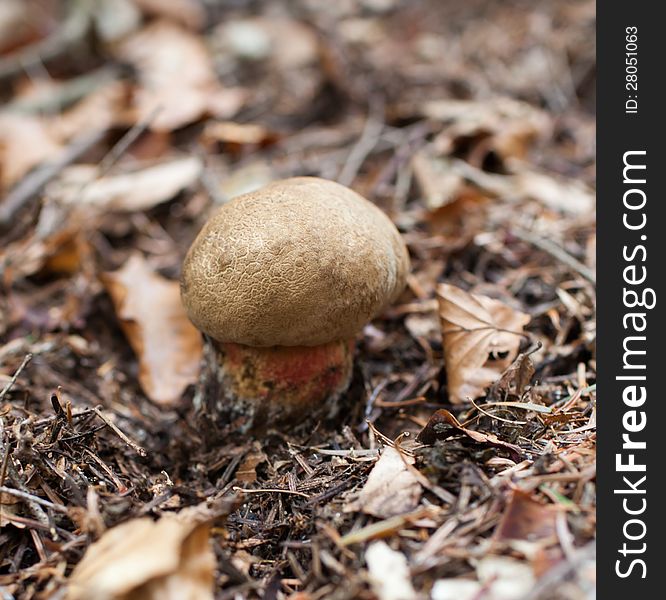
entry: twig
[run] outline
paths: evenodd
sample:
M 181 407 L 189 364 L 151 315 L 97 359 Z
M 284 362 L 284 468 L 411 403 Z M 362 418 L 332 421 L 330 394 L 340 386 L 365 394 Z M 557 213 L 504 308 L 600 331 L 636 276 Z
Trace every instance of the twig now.
M 553 404 L 552 410 L 553 414 L 564 413 L 579 400 L 581 396 L 589 394 L 596 391 L 596 384 L 593 384 L 584 388 L 576 390 L 573 394 L 559 400 Z
M 347 457 L 351 458 L 358 457 L 376 457 L 379 453 L 379 449 L 361 449 L 339 450 L 315 448 L 311 448 L 314 452 L 325 455 Z
M 108 173 L 119 159 L 136 140 L 148 127 L 162 110 L 164 106 L 158 105 L 141 121 L 133 125 L 108 152 L 102 159 L 99 165 L 97 177 L 101 177 Z
M 516 228 L 511 230 L 512 234 L 524 241 L 529 243 L 546 252 L 558 260 L 572 269 L 590 282 L 596 285 L 596 275 L 592 270 L 571 255 L 556 243 L 549 239 L 541 237 L 522 229 Z
M 61 513 L 66 514 L 68 513 L 68 509 L 64 505 L 57 504 L 26 492 L 4 486 L 0 486 L 0 493 L 4 493 L 13 496 L 31 503 L 37 504 L 54 510 Z
M 23 370 L 31 360 L 33 356 L 31 353 L 27 353 L 22 362 L 13 375 L 10 380 L 0 392 L 0 401 L 2 401 L 7 393 L 8 393 L 15 384 L 18 378 Z
M 36 97 L 20 98 L 13 101 L 5 106 L 4 110 L 24 114 L 46 114 L 57 113 L 84 97 L 89 93 L 116 79 L 119 72 L 118 68 L 114 66 L 105 66 L 93 72 L 71 79 L 55 90 L 50 90 Z
M 271 488 L 257 489 L 246 489 L 239 487 L 234 486 L 232 489 L 243 493 L 282 493 L 296 495 L 303 497 L 310 500 L 310 496 L 302 492 L 286 489 Z
M 11 190 L 0 207 L 0 227 L 9 224 L 16 213 L 28 202 L 41 191 L 43 187 L 65 167 L 77 159 L 102 138 L 106 133 L 106 129 L 85 133 L 78 137 L 68 146 L 60 157 L 53 162 L 45 164 L 33 171 Z
M 344 546 L 361 543 L 378 538 L 385 537 L 423 518 L 431 516 L 431 510 L 427 507 L 421 507 L 413 512 L 393 517 L 371 524 L 360 529 L 347 534 L 340 539 L 340 543 Z
M 147 451 L 141 446 L 132 440 L 115 425 L 109 418 L 105 416 L 100 407 L 96 406 L 93 410 L 99 417 L 103 421 L 129 446 L 137 452 L 140 456 L 145 457 L 147 456 Z
M 358 141 L 349 154 L 337 178 L 338 182 L 344 185 L 349 186 L 354 180 L 365 160 L 375 147 L 379 141 L 382 131 L 384 127 L 384 123 L 380 116 L 383 111 L 383 103 L 377 101 L 377 106 L 371 109 L 370 113 L 367 118 L 363 131 Z
M 426 400 L 426 396 L 419 396 L 411 399 L 394 402 L 385 401 L 379 398 L 375 401 L 375 406 L 383 408 L 399 408 L 421 404 L 423 404 Z
M 476 410 L 485 415 L 493 419 L 499 420 L 499 421 L 507 423 L 511 425 L 524 425 L 528 422 L 522 421 L 512 421 L 492 414 L 486 411 L 476 404 L 472 398 L 468 398 Z
M 221 206 L 227 203 L 231 199 L 221 192 L 219 182 L 217 176 L 216 178 L 207 164 L 206 153 L 202 147 L 199 146 L 195 148 L 195 152 L 201 161 L 203 167 L 200 178 L 201 183 L 203 187 L 212 200 L 215 206 Z

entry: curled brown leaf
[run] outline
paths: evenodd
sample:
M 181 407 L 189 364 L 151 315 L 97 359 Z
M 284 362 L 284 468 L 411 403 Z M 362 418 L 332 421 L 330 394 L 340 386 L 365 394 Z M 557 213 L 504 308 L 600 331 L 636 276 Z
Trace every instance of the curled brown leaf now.
M 139 381 L 144 391 L 150 399 L 159 404 L 171 404 L 178 401 L 187 385 L 196 381 L 202 354 L 202 343 L 200 334 L 188 319 L 180 301 L 179 284 L 159 276 L 140 255 L 134 254 L 120 270 L 102 275 L 102 280 L 113 302 L 122 329 L 139 360 Z
M 451 284 L 441 284 L 437 289 L 449 395 L 450 402 L 463 402 L 467 397 L 475 398 L 482 394 L 485 387 L 497 380 L 505 368 L 509 366 L 517 354 L 522 336 L 522 329 L 530 320 L 529 315 L 516 310 L 497 300 L 488 297 L 469 293 Z

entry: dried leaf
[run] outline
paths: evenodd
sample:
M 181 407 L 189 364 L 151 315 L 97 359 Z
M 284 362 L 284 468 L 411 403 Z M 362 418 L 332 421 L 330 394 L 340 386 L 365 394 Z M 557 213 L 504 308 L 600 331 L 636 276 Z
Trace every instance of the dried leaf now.
M 452 413 L 445 409 L 438 409 L 430 418 L 427 423 L 416 438 L 417 442 L 427 445 L 433 445 L 437 440 L 446 439 L 455 433 L 463 433 L 473 440 L 478 443 L 484 443 L 503 448 L 509 450 L 514 458 L 520 459 L 522 455 L 520 447 L 510 443 L 502 441 L 493 434 L 473 430 L 463 427 Z
M 436 235 L 441 235 L 445 240 L 445 245 L 450 252 L 465 247 L 477 235 L 487 227 L 487 208 L 490 203 L 488 197 L 476 187 L 471 185 L 463 185 L 457 190 L 455 198 L 432 211 L 427 215 L 427 222 L 429 231 Z
M 67 143 L 85 130 L 91 128 L 91 123 L 100 131 L 109 128 L 119 120 L 118 116 L 123 106 L 125 91 L 125 86 L 122 82 L 105 80 L 105 84 L 91 93 L 68 110 L 51 116 L 35 116 L 24 112 L 48 110 L 64 84 L 57 82 L 31 87 L 33 93 L 23 97 L 23 102 L 14 102 L 14 112 L 7 111 L 0 113 L 0 184 L 5 187 L 13 185 L 36 166 L 56 160 L 63 151 Z
M 143 390 L 152 401 L 161 404 L 169 404 L 177 402 L 188 385 L 195 382 L 198 374 L 202 350 L 201 335 L 189 321 L 180 301 L 179 284 L 157 275 L 140 255 L 134 254 L 120 270 L 103 275 L 102 279 L 113 302 L 121 327 L 139 360 L 139 381 Z
M 46 120 L 41 118 L 13 113 L 1 113 L 0 118 L 0 182 L 4 188 L 14 184 L 34 167 L 42 163 L 55 159 L 63 149 L 62 140 L 58 139 L 49 128 Z
M 425 148 L 417 152 L 412 158 L 412 167 L 415 178 L 424 197 L 426 207 L 432 211 L 450 203 L 458 197 L 464 185 L 464 179 L 460 174 L 453 170 L 445 159 L 433 156 Z
M 169 161 L 129 173 L 98 177 L 99 170 L 97 166 L 89 165 L 75 165 L 63 170 L 58 179 L 47 188 L 47 193 L 50 198 L 65 205 L 87 206 L 104 211 L 124 211 L 128 212 L 145 210 L 172 198 L 180 191 L 196 182 L 202 170 L 202 163 L 196 156 Z
M 536 171 L 521 171 L 510 178 L 517 194 L 536 200 L 550 209 L 576 216 L 591 214 L 595 207 L 595 194 L 582 182 L 563 178 Z
M 209 140 L 226 143 L 240 145 L 258 145 L 268 144 L 273 142 L 278 138 L 275 134 L 264 127 L 258 124 L 247 123 L 243 124 L 230 121 L 218 121 L 214 122 L 209 122 L 205 127 L 203 135 L 205 140 Z
M 196 182 L 203 168 L 200 159 L 191 157 L 170 161 L 129 173 L 105 176 L 98 178 L 99 168 L 92 165 L 76 165 L 64 169 L 56 180 L 47 187 L 46 193 L 48 200 L 42 208 L 35 234 L 27 238 L 9 244 L 0 255 L 0 260 L 4 264 L 6 281 L 28 276 L 46 267 L 53 271 L 71 273 L 78 270 L 86 255 L 85 239 L 80 233 L 96 227 L 100 216 L 111 211 L 125 212 L 145 210 L 170 199 L 184 188 Z
M 484 149 L 486 153 L 491 150 L 504 159 L 524 157 L 531 144 L 537 139 L 546 137 L 551 132 L 551 120 L 546 113 L 526 103 L 505 97 L 501 97 L 485 101 L 471 100 L 437 100 L 426 102 L 423 107 L 423 114 L 429 118 L 441 121 L 447 124 L 446 129 L 438 136 L 437 143 L 444 154 L 451 154 L 457 140 L 464 138 L 468 139 L 474 137 L 484 141 Z
M 411 336 L 417 339 L 421 338 L 429 340 L 437 340 L 440 336 L 440 329 L 439 322 L 435 313 L 427 313 L 423 314 L 415 313 L 407 316 L 404 321 L 404 325 L 409 332 Z
M 19 520 L 14 519 L 20 515 L 17 509 L 20 502 L 16 497 L 5 493 L 0 493 L 0 529 L 1 529 L 10 524 L 17 528 L 22 529 L 27 526 Z
M 356 499 L 345 506 L 345 512 L 360 511 L 381 518 L 387 518 L 405 513 L 415 509 L 421 497 L 422 489 L 417 479 L 404 464 L 403 460 L 413 465 L 414 459 L 406 455 L 402 455 L 395 449 L 387 446 L 382 452 L 380 457 L 374 466 L 364 486 Z
M 412 600 L 418 597 L 412 585 L 410 572 L 406 557 L 401 553 L 392 549 L 383 541 L 372 542 L 366 551 L 365 558 L 369 572 L 371 585 L 376 595 L 379 600 Z
M 212 59 L 202 39 L 193 33 L 173 23 L 164 20 L 155 22 L 129 38 L 119 46 L 117 53 L 119 58 L 134 65 L 139 73 L 140 86 L 135 95 L 135 103 L 139 120 L 148 120 L 150 128 L 156 131 L 170 131 L 196 121 L 211 111 L 224 118 L 232 117 L 241 106 L 245 95 L 236 89 L 223 89 L 217 79 Z M 222 108 L 224 114 L 219 114 Z
M 450 284 L 441 284 L 437 290 L 440 312 L 449 396 L 451 402 L 462 402 L 468 397 L 474 398 L 482 394 L 485 387 L 495 381 L 512 361 L 518 352 L 523 328 L 530 320 L 529 315 L 513 309 L 497 300 L 484 296 L 469 293 Z
M 521 353 L 504 372 L 499 379 L 493 385 L 490 396 L 499 397 L 501 392 L 506 393 L 510 390 L 513 384 L 516 396 L 521 396 L 530 382 L 535 372 L 533 363 L 528 353 Z
M 523 540 L 532 541 L 549 538 L 556 536 L 556 517 L 559 509 L 555 506 L 542 504 L 534 500 L 529 493 L 516 489 L 512 493 L 500 522 L 493 537 L 498 541 L 513 540 Z
M 209 541 L 209 525 L 195 519 L 181 518 L 168 514 L 156 522 L 148 518 L 133 519 L 108 531 L 96 542 L 90 546 L 80 563 L 76 566 L 69 580 L 67 600 L 179 600 L 184 597 L 193 600 L 209 600 L 213 598 L 214 571 L 216 562 Z
M 244 485 L 246 486 L 256 481 L 257 477 L 256 467 L 264 462 L 268 461 L 268 457 L 263 451 L 259 442 L 254 442 L 251 449 L 239 465 L 235 474 L 235 478 Z

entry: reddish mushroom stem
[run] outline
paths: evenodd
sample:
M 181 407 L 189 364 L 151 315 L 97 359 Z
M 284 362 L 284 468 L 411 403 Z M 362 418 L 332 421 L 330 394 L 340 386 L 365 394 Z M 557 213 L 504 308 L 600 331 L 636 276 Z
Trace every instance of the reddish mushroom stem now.
M 242 417 L 254 428 L 282 422 L 295 422 L 307 420 L 314 414 L 324 415 L 336 413 L 338 397 L 348 388 L 352 376 L 354 340 L 341 340 L 318 346 L 278 346 L 261 348 L 232 343 L 211 342 L 214 348 L 216 375 L 222 389 L 226 408 L 230 410 L 235 418 Z

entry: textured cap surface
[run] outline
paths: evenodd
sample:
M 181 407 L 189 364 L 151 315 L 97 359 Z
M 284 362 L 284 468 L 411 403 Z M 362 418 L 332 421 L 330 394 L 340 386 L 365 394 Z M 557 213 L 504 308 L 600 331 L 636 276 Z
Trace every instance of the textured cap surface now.
M 409 266 L 407 250 L 392 222 L 381 210 L 353 191 L 339 184 L 319 178 L 299 177 L 275 182 L 255 192 L 237 197 L 219 209 L 208 221 L 192 245 L 184 262 L 181 283 L 182 300 L 192 322 L 202 331 L 220 342 L 233 342 L 253 346 L 312 346 L 352 337 L 403 290 Z

